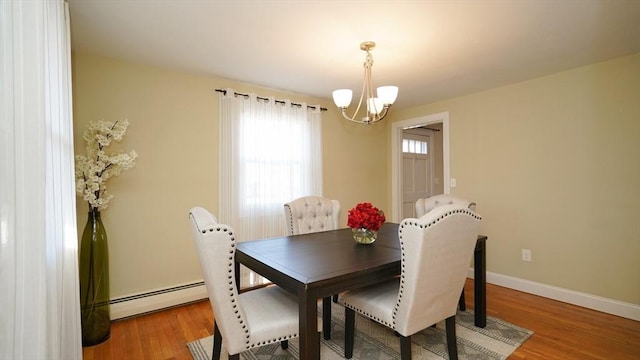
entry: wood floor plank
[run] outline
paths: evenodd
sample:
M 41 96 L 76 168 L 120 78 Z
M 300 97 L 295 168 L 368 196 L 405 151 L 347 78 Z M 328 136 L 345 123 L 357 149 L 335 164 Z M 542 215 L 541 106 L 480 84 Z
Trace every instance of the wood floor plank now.
M 512 360 L 522 359 L 601 360 L 640 360 L 640 322 L 635 321 L 513 290 L 489 284 L 487 284 L 487 311 L 488 315 L 497 317 L 514 324 L 534 331 L 533 335 L 508 358 Z M 187 343 L 212 334 L 213 316 L 209 301 L 202 301 L 134 318 L 112 322 L 111 339 L 99 345 L 83 348 L 83 360 L 103 360 L 130 359 L 134 360 L 161 359 L 191 360 L 191 356 L 186 346 Z M 473 309 L 473 281 L 468 279 L 465 286 L 466 301 L 468 309 Z
M 513 354 L 510 358 L 558 359 L 576 360 L 591 359 L 640 359 L 640 322 L 635 321 L 557 301 L 488 284 L 487 309 L 488 314 L 532 330 L 536 333 Z

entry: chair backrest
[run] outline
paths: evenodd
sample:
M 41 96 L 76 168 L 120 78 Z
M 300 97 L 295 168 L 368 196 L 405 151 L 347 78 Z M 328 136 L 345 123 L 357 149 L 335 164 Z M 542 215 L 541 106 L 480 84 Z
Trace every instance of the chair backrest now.
M 430 211 L 437 207 L 444 205 L 454 204 L 463 206 L 475 211 L 476 204 L 468 200 L 456 197 L 446 194 L 440 194 L 429 197 L 418 199 L 415 204 L 416 218 L 420 218 Z
M 466 277 L 477 239 L 481 217 L 465 206 L 451 204 L 435 208 L 419 219 L 413 218 L 404 219 L 399 226 L 399 238 L 402 250 L 402 267 L 399 293 L 394 312 L 394 324 L 397 331 L 406 336 L 412 334 L 433 324 L 456 314 L 457 305 Z
M 340 210 L 340 204 L 338 200 L 333 200 L 318 196 L 306 196 L 290 201 L 284 205 L 285 216 L 289 235 L 294 235 L 338 229 Z
M 190 210 L 190 214 L 193 236 L 204 277 L 204 281 L 213 311 L 215 321 L 220 331 L 224 345 L 228 349 L 245 348 L 244 344 L 249 333 L 248 325 L 245 313 L 238 299 L 238 291 L 236 286 L 234 266 L 235 256 L 235 241 L 233 229 L 226 225 L 217 223 L 217 219 L 205 209 L 200 207 L 195 207 Z

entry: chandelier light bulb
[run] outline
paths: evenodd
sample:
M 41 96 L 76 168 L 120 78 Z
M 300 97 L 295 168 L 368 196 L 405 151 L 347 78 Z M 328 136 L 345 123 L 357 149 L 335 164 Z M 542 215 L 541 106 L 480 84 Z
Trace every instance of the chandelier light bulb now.
M 346 108 L 350 105 L 352 98 L 352 90 L 348 89 L 341 89 L 333 91 L 333 99 L 337 107 L 342 108 Z
M 397 97 L 398 91 L 398 87 L 396 86 L 382 86 L 377 88 L 377 95 L 381 102 L 386 105 L 390 105 L 394 103 Z

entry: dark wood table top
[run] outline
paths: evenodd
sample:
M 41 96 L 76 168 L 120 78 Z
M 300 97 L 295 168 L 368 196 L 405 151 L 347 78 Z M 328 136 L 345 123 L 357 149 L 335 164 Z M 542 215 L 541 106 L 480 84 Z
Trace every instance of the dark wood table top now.
M 260 274 L 274 282 L 294 292 L 301 287 L 321 288 L 320 295 L 329 295 L 351 288 L 379 282 L 381 277 L 398 275 L 400 267 L 401 254 L 398 236 L 398 223 L 385 223 L 378 233 L 377 241 L 369 245 L 358 244 L 353 240 L 351 228 L 306 234 L 273 238 L 237 243 L 236 260 L 254 270 L 260 270 Z M 375 278 L 368 280 L 362 277 L 364 273 L 375 274 Z M 358 280 L 355 284 L 352 279 Z

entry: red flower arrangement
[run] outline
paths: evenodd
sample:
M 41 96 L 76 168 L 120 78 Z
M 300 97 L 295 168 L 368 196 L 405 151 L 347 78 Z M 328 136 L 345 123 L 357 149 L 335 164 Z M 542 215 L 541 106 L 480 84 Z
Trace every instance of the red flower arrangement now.
M 347 224 L 350 228 L 359 229 L 365 229 L 374 231 L 378 231 L 385 221 L 386 219 L 383 211 L 378 209 L 368 202 L 358 203 L 355 207 L 348 211 L 348 220 Z

